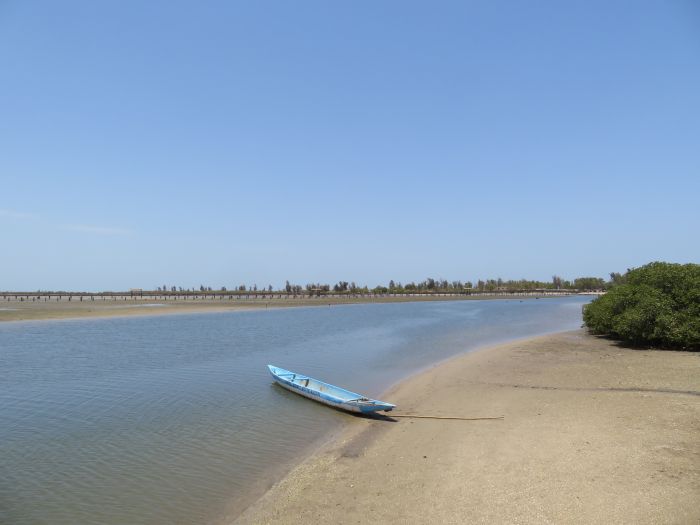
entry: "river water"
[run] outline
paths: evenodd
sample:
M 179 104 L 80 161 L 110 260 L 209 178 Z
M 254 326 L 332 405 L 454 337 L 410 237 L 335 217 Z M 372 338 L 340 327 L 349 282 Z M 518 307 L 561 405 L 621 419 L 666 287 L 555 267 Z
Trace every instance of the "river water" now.
M 517 338 L 580 327 L 582 308 L 589 297 L 540 299 L 402 303 L 283 309 L 264 311 L 60 321 L 0 323 L 0 523 L 15 524 L 117 524 L 214 523 L 239 511 L 301 455 L 352 416 L 316 404 L 272 384 L 265 365 L 273 363 L 376 398 L 391 384 L 435 362 L 466 351 Z

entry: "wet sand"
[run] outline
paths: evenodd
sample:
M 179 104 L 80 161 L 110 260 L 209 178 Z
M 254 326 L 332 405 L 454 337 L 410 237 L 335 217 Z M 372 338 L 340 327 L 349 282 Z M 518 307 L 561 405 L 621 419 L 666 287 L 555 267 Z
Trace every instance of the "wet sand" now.
M 625 349 L 580 330 L 520 341 L 457 357 L 399 384 L 383 397 L 400 405 L 397 414 L 423 414 L 472 417 L 506 416 L 500 421 L 467 421 L 416 419 L 373 420 L 348 416 L 348 426 L 342 435 L 297 467 L 241 516 L 229 516 L 226 521 L 238 523 L 589 523 L 700 523 L 700 355 L 693 353 Z

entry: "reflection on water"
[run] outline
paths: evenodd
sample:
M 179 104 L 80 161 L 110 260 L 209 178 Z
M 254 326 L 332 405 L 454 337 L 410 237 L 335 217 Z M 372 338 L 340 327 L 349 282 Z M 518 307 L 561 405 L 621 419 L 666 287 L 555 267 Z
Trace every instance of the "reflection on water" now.
M 591 298 L 575 297 L 554 299 L 408 303 L 133 318 L 7 323 L 0 325 L 0 523 L 24 524 L 35 523 L 177 523 L 210 522 L 237 510 L 272 481 L 280 465 L 288 465 L 304 449 L 349 417 L 273 386 L 264 365 L 272 363 L 378 398 L 388 385 L 436 361 L 479 346 L 540 333 L 577 328 L 581 325 L 581 306 Z

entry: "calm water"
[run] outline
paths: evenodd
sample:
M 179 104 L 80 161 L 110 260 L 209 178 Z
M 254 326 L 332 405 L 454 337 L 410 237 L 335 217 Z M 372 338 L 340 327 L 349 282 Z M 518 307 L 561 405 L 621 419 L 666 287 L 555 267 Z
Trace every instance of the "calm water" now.
M 279 475 L 279 465 L 289 465 L 301 452 L 351 416 L 320 406 L 273 385 L 265 367 L 269 362 L 377 397 L 390 384 L 436 361 L 476 347 L 535 334 L 578 328 L 581 323 L 581 307 L 589 298 L 573 297 L 557 299 L 408 303 L 135 318 L 8 323 L 0 324 L 0 524 L 68 524 L 85 523 L 122 524 L 215 522 L 236 511 Z

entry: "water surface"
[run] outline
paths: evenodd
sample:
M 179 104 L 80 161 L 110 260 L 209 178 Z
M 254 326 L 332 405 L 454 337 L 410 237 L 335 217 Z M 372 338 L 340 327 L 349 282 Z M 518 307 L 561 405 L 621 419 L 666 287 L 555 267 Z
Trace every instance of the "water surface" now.
M 304 373 L 377 398 L 392 383 L 432 363 L 474 348 L 521 337 L 580 327 L 582 306 L 590 297 L 542 299 L 372 304 L 324 308 L 298 308 L 264 311 L 62 321 L 16 322 L 0 324 L 0 523 L 27 524 L 101 523 L 106 524 L 211 523 L 238 511 L 278 476 L 280 465 L 290 465 L 304 450 L 351 417 L 307 400 L 273 385 L 265 367 L 268 363 Z

